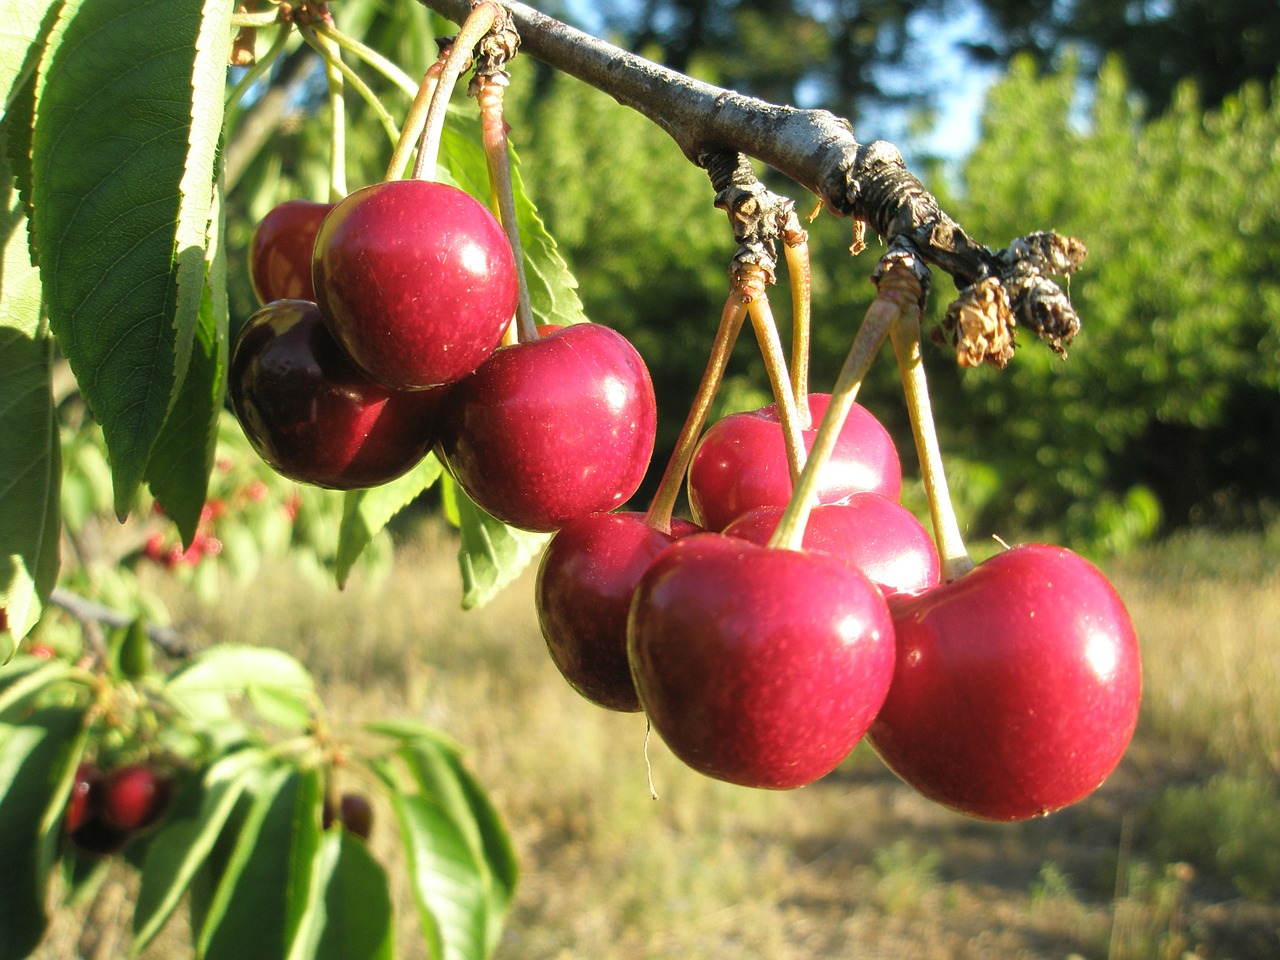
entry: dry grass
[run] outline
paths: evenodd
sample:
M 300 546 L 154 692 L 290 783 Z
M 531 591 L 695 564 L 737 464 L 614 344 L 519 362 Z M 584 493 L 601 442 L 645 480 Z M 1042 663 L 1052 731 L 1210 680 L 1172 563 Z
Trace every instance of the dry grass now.
M 386 584 L 322 591 L 281 567 L 207 611 L 172 600 L 199 642 L 233 639 L 277 646 L 298 654 L 316 672 L 336 723 L 405 715 L 434 722 L 468 747 L 470 762 L 507 820 L 518 850 L 523 874 L 499 960 L 583 960 L 885 958 L 1177 958 L 1198 947 L 1207 956 L 1252 960 L 1280 956 L 1280 911 L 1273 896 L 1247 900 L 1228 881 L 1173 858 L 1179 849 L 1155 832 L 1161 802 L 1172 788 L 1196 791 L 1215 771 L 1253 782 L 1275 775 L 1280 729 L 1280 665 L 1273 647 L 1280 597 L 1274 572 L 1244 588 L 1236 578 L 1174 575 L 1136 561 L 1115 574 L 1145 643 L 1147 689 L 1139 740 L 1115 776 L 1094 797 L 1046 820 L 1016 825 L 980 824 L 935 807 L 898 782 L 863 748 L 821 783 L 790 793 L 751 792 L 702 778 L 681 766 L 655 738 L 646 744 L 644 718 L 598 710 L 568 689 L 547 657 L 532 610 L 532 576 L 525 576 L 484 610 L 462 613 L 449 536 L 427 527 L 405 542 Z M 405 917 L 400 941 L 405 957 L 419 957 L 406 891 L 398 890 Z M 376 850 L 391 860 L 397 855 L 389 828 L 375 831 Z M 177 936 L 148 956 L 182 956 Z M 648 762 L 660 800 L 650 797 Z

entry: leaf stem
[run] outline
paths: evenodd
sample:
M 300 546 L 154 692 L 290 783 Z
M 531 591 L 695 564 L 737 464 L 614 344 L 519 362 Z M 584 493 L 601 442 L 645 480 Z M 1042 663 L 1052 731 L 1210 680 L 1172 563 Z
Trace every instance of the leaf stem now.
M 798 238 L 784 237 L 784 253 L 787 265 L 792 301 L 793 316 L 791 362 L 791 382 L 801 429 L 809 429 L 812 425 L 812 416 L 808 403 L 808 384 L 811 331 L 811 293 L 812 285 L 811 266 L 806 235 L 802 229 Z
M 226 101 L 224 126 L 228 140 L 243 111 L 240 105 L 246 92 L 266 73 L 285 48 L 290 35 L 290 24 L 281 24 L 268 49 L 245 74 L 229 93 Z
M 330 200 L 336 202 L 344 198 L 348 193 L 345 169 L 345 102 L 343 90 L 344 76 L 338 65 L 341 61 L 340 52 L 329 40 L 320 38 L 311 27 L 299 25 L 301 36 L 323 57 L 331 112 L 329 186 Z
M 726 300 L 707 364 L 689 411 L 656 493 L 645 516 L 645 522 L 656 529 L 669 534 L 674 506 L 690 462 L 748 309 L 746 296 L 735 286 Z
M 392 116 L 369 86 L 364 81 L 349 65 L 342 61 L 339 48 L 329 36 L 320 34 L 313 26 L 299 26 L 304 37 L 325 59 L 327 71 L 330 66 L 338 70 L 341 75 L 372 108 L 382 124 L 392 144 L 398 143 L 399 131 Z
M 317 32 L 329 38 L 340 47 L 347 50 L 374 68 L 409 97 L 414 97 L 418 88 L 412 78 L 397 65 L 375 50 L 358 40 L 345 34 L 329 23 L 321 22 L 315 28 Z
M 402 178 L 410 156 L 421 137 L 430 104 L 437 87 L 448 51 L 447 45 L 440 52 L 436 60 L 427 69 L 407 113 L 401 132 L 388 165 L 383 181 L 388 181 Z

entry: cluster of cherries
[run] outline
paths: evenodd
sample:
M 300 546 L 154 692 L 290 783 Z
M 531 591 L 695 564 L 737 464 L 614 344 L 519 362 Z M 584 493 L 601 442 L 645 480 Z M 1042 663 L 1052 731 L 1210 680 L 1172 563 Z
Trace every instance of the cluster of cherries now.
M 64 829 L 74 846 L 84 852 L 98 855 L 119 852 L 136 836 L 156 826 L 167 811 L 173 799 L 174 782 L 171 776 L 146 763 L 132 763 L 105 772 L 90 762 L 78 765 L 64 817 Z
M 535 601 L 546 644 L 560 672 L 581 695 L 610 710 L 643 711 L 674 754 L 702 773 L 737 784 L 776 789 L 799 787 L 832 772 L 865 735 L 890 768 L 928 797 L 973 816 L 1007 821 L 1041 815 L 1083 798 L 1116 766 L 1136 726 L 1141 683 L 1137 640 L 1123 604 L 1099 570 L 1068 550 L 1042 545 L 1017 546 L 946 582 L 933 540 L 900 500 L 900 460 L 888 433 L 870 413 L 853 403 L 822 471 L 799 550 L 771 542 L 794 487 L 776 407 L 725 417 L 705 431 L 687 468 L 691 523 L 660 512 L 613 512 L 633 495 L 647 466 L 654 438 L 655 406 L 650 377 L 634 348 L 611 329 L 588 322 L 502 344 L 517 307 L 519 281 L 509 243 L 489 211 L 465 194 L 442 184 L 407 179 L 362 188 L 335 205 L 291 201 L 271 211 L 254 236 L 251 273 L 264 306 L 240 333 L 231 363 L 231 401 L 252 444 L 281 474 L 336 489 L 369 486 L 392 480 L 433 449 L 471 498 L 494 517 L 523 530 L 555 532 L 539 567 Z M 806 396 L 811 422 L 820 424 L 831 397 Z
M 502 344 L 517 308 L 519 285 L 512 248 L 496 217 L 467 193 L 438 182 L 406 178 L 357 189 L 335 205 L 292 200 L 273 209 L 257 228 L 251 250 L 251 276 L 263 305 L 238 334 L 230 365 L 229 392 L 232 405 L 252 445 L 275 470 L 295 480 L 343 490 L 375 486 L 403 475 L 434 449 L 467 494 L 494 517 L 523 529 L 552 532 L 573 516 L 616 508 L 635 492 L 647 468 L 657 420 L 650 374 L 627 339 L 596 323 L 543 329 L 527 341 Z
M 213 530 L 216 522 L 226 510 L 225 502 L 214 498 L 202 506 L 195 534 L 188 546 L 158 530 L 149 534 L 140 553 L 149 561 L 162 566 L 169 571 L 182 566 L 196 566 L 204 557 L 220 555 L 223 543 Z M 158 503 L 155 507 L 157 513 L 163 512 Z

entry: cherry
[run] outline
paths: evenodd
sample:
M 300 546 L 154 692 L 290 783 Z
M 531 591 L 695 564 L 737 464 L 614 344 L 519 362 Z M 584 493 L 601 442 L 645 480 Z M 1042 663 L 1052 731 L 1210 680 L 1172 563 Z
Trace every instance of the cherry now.
M 265 215 L 254 231 L 249 249 L 250 275 L 255 293 L 263 304 L 282 299 L 315 300 L 312 278 L 312 259 L 314 244 L 322 222 L 336 204 L 293 199 L 279 204 Z
M 173 792 L 171 779 L 147 764 L 132 764 L 112 771 L 104 776 L 101 783 L 101 815 L 107 824 L 126 833 L 134 833 L 148 829 L 158 823 L 170 805 Z
M 105 785 L 102 773 L 92 763 L 81 763 L 77 768 L 64 815 L 64 830 L 76 849 L 96 856 L 116 853 L 126 846 L 131 836 L 130 832 L 107 821 L 102 810 L 105 793 Z
M 655 437 L 656 405 L 651 380 L 642 358 L 624 337 L 606 326 L 584 323 L 559 329 L 541 338 L 500 348 L 476 372 L 452 386 L 440 412 L 438 453 L 469 496 L 492 516 L 516 527 L 533 531 L 554 531 L 575 517 L 612 510 L 625 502 L 636 490 L 646 470 Z
M 1009 821 L 1043 815 L 1081 799 L 1098 787 L 1118 763 L 1133 733 L 1139 710 L 1141 671 L 1137 639 L 1123 603 L 1103 575 L 1081 557 L 1063 548 L 1036 544 L 1015 547 L 988 559 L 963 576 L 915 597 L 898 599 L 892 607 L 898 645 L 894 682 L 869 738 L 879 754 L 900 777 L 933 800 L 975 817 Z
M 688 484 L 689 505 L 694 521 L 709 530 L 722 530 L 739 515 L 758 506 L 785 506 L 792 493 L 780 418 L 775 404 L 756 410 L 726 416 L 711 426 L 699 442 L 690 465 Z M 855 492 L 871 491 L 896 501 L 900 495 L 902 478 L 900 460 L 891 438 L 879 421 L 861 405 L 852 405 L 831 457 L 819 475 L 817 496 L 820 503 L 836 502 Z M 808 403 L 814 425 L 819 423 L 831 400 L 828 394 L 808 394 Z M 806 450 L 812 447 L 817 427 L 801 431 Z
M 778 789 L 798 787 L 829 773 L 852 749 L 871 724 L 888 689 L 893 666 L 893 632 L 889 611 L 879 590 L 864 575 L 842 561 L 823 553 L 766 548 L 740 539 L 706 533 L 680 539 L 659 554 L 641 578 L 628 615 L 628 652 L 640 701 L 657 732 L 680 759 L 706 775 L 742 785 Z
M 248 320 L 238 336 L 230 362 L 228 392 L 234 410 L 252 446 L 266 462 L 283 475 L 302 482 L 339 489 L 375 486 L 400 476 L 422 459 L 435 441 L 435 416 L 442 391 L 391 391 L 367 378 L 345 355 L 329 333 L 315 304 L 294 299 L 269 303 Z
M 886 597 L 919 592 L 939 584 L 940 560 L 932 539 L 912 513 L 900 504 L 874 493 L 856 493 L 837 503 L 817 505 L 809 514 L 802 547 L 832 554 L 857 567 L 881 588 Z M 740 516 L 725 528 L 724 533 L 763 545 L 768 542 L 785 508 L 777 506 L 755 508 Z
M 366 796 L 356 793 L 346 793 L 341 796 L 339 803 L 339 818 L 345 830 L 362 839 L 368 840 L 372 832 L 373 814 L 372 808 Z
M 538 618 L 551 658 L 568 683 L 585 698 L 605 708 L 623 712 L 638 712 L 640 705 L 631 676 L 626 647 L 626 621 L 631 598 L 641 576 L 656 555 L 676 539 L 701 531 L 696 525 L 674 518 L 669 534 L 650 526 L 642 513 L 597 513 L 570 520 L 550 541 L 539 566 L 535 588 Z
M 485 207 L 469 195 L 447 184 L 420 180 L 400 180 L 367 185 L 340 201 L 322 225 L 314 246 L 313 267 L 316 300 L 335 339 L 370 377 L 392 388 L 419 389 L 454 381 L 474 370 L 496 348 L 515 311 L 518 293 L 516 269 L 511 247 L 499 223 Z

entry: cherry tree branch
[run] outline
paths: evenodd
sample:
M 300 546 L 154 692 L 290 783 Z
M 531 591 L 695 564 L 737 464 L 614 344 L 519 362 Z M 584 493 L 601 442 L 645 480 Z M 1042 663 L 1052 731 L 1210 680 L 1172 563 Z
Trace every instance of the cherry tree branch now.
M 906 165 L 899 150 L 887 141 L 858 142 L 848 121 L 828 111 L 781 106 L 697 80 L 626 51 L 520 3 L 501 0 L 510 10 L 524 52 L 612 96 L 664 129 L 690 161 L 704 167 L 716 156 L 743 154 L 774 169 L 818 197 L 831 212 L 866 224 L 894 250 L 905 251 L 951 275 L 961 294 L 948 310 L 948 333 L 965 362 L 1006 363 L 1009 351 L 986 349 L 986 343 L 1011 344 L 1015 326 L 1029 327 L 1062 353 L 1080 328 L 1079 319 L 1066 296 L 1049 276 L 1073 271 L 1086 254 L 1079 240 L 1036 231 L 997 251 L 975 241 L 949 216 Z M 420 0 L 425 6 L 459 23 L 471 11 L 471 0 Z M 975 329 L 978 343 L 965 339 Z

